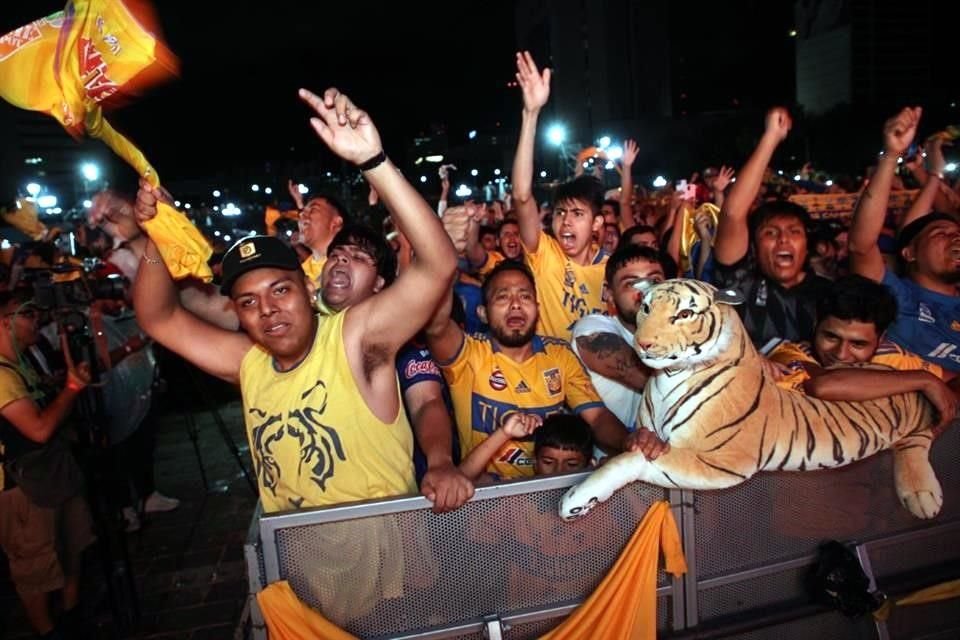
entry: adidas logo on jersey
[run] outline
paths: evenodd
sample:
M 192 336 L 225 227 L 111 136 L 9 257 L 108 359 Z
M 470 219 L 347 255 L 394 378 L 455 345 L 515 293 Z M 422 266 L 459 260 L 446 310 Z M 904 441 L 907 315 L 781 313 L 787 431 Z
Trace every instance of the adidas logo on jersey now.
M 521 380 L 519 384 L 515 388 L 515 392 L 520 393 L 528 393 L 532 391 L 525 382 L 526 381 Z

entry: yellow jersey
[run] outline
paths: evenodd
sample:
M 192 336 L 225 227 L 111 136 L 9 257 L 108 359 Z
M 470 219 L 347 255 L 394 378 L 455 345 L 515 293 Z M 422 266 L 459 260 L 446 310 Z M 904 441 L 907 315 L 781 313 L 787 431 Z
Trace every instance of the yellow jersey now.
M 301 267 L 304 273 L 319 287 L 321 284 L 321 278 L 323 269 L 327 260 L 327 256 L 319 257 L 312 255 L 301 263 Z
M 592 313 L 604 313 L 604 277 L 606 254 L 598 250 L 591 263 L 585 266 L 574 263 L 563 251 L 558 242 L 552 237 L 541 231 L 537 251 L 533 253 L 525 246 L 524 261 L 534 274 L 540 312 L 537 332 L 542 335 L 570 341 L 573 325 L 581 318 Z
M 789 367 L 791 372 L 777 383 L 781 388 L 804 392 L 804 382 L 811 378 L 803 364 L 812 364 L 820 366 L 810 344 L 785 341 L 781 341 L 768 356 L 771 361 Z M 886 339 L 882 339 L 869 363 L 887 366 L 900 371 L 920 370 L 929 372 L 943 380 L 943 369 L 938 365 L 927 361 Z
M 578 413 L 589 408 L 603 406 L 587 372 L 568 344 L 561 340 L 538 336 L 533 337 L 533 355 L 521 364 L 504 355 L 486 335 L 478 334 L 474 336 L 465 336 L 459 351 L 451 361 L 439 364 L 447 381 L 454 407 L 462 459 L 500 426 L 505 416 L 518 411 L 545 416 L 570 411 Z M 522 441 L 510 440 L 501 447 L 488 464 L 487 471 L 502 478 L 533 476 L 533 437 Z
M 312 348 L 303 361 L 290 371 L 276 371 L 272 357 L 262 346 L 254 345 L 241 362 L 240 383 L 246 429 L 264 511 L 271 512 L 413 493 L 417 492 L 413 464 L 413 434 L 401 402 L 396 418 L 390 423 L 381 422 L 367 407 L 353 378 L 343 345 L 342 330 L 345 313 L 318 317 L 318 326 Z

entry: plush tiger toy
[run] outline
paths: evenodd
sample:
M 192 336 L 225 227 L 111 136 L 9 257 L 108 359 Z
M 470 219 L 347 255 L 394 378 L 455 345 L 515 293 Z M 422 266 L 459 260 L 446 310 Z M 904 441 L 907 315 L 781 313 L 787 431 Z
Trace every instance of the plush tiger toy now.
M 739 484 L 762 470 L 815 470 L 842 466 L 862 459 L 884 449 L 893 448 L 895 485 L 900 500 L 916 518 L 934 518 L 942 504 L 942 490 L 927 457 L 933 439 L 929 428 L 934 424 L 934 409 L 919 392 L 864 402 L 829 402 L 779 388 L 767 375 L 733 305 L 743 301 L 735 291 L 721 291 L 696 280 L 670 280 L 646 289 L 638 316 L 634 345 L 643 363 L 657 372 L 647 381 L 638 423 L 654 430 L 671 448 L 652 462 L 637 451 L 619 454 L 565 494 L 559 509 L 563 519 L 579 518 L 622 486 L 637 480 L 668 488 L 719 489 Z

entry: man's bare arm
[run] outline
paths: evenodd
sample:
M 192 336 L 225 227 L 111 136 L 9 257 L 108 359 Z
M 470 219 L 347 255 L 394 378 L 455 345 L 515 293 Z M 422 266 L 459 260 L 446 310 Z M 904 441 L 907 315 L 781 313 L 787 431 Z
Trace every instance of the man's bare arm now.
M 889 200 L 889 196 L 898 158 L 912 143 L 922 112 L 921 108 L 905 108 L 896 116 L 888 120 L 884 126 L 884 153 L 879 160 L 876 171 L 859 199 L 855 208 L 848 236 L 848 247 L 853 272 L 876 281 L 881 281 L 885 269 L 883 259 L 877 242 L 882 230 Z
M 770 110 L 767 115 L 765 132 L 753 153 L 739 173 L 738 178 L 724 202 L 718 221 L 718 226 L 714 243 L 714 255 L 717 262 L 723 265 L 733 265 L 742 259 L 747 253 L 750 242 L 748 224 L 748 217 L 750 209 L 759 192 L 765 171 L 777 147 L 786 137 L 792 125 L 792 121 L 787 111 L 779 107 Z
M 537 124 L 540 111 L 549 98 L 551 72 L 549 68 L 540 73 L 529 52 L 517 53 L 517 78 L 523 93 L 523 106 L 521 128 L 512 170 L 513 201 L 517 213 L 522 243 L 528 252 L 537 252 L 541 228 L 538 207 L 533 195 L 534 153 Z
M 245 333 L 222 329 L 196 317 L 181 306 L 175 284 L 152 241 L 147 247 L 134 286 L 134 307 L 138 322 L 145 332 L 161 344 L 211 374 L 233 383 L 238 382 L 241 361 L 253 344 Z M 142 179 L 135 207 L 140 223 L 155 216 L 159 191 Z
M 642 363 L 637 354 L 621 336 L 611 333 L 596 333 L 589 335 L 577 337 L 576 342 L 580 358 L 588 369 L 604 377 L 617 382 L 640 393 L 649 378 L 649 371 Z

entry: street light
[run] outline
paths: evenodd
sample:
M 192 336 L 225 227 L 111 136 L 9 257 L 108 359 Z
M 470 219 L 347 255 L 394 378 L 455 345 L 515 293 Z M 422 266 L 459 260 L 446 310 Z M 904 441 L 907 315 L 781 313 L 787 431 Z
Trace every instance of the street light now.
M 549 126 L 546 133 L 548 141 L 555 146 L 560 146 L 565 142 L 567 135 L 565 127 L 558 123 L 556 123 Z
M 56 207 L 57 203 L 57 198 L 53 195 L 44 195 L 37 198 L 37 206 L 41 208 L 51 208 Z
M 35 198 L 39 194 L 42 189 L 41 185 L 35 182 L 31 182 L 26 185 L 26 190 L 29 195 Z
M 654 180 L 652 184 L 656 188 L 664 188 L 667 184 L 667 180 L 662 176 L 658 175 Z
M 424 158 L 427 162 L 434 163 L 439 163 L 444 160 L 444 156 L 439 154 L 435 155 L 429 155 Z
M 298 184 L 298 192 L 303 195 L 309 194 L 309 190 L 307 186 L 303 184 Z
M 493 173 L 497 176 L 501 175 L 501 171 L 498 167 L 498 169 L 495 169 Z
M 455 193 L 458 197 L 467 197 L 472 194 L 472 190 L 462 183 L 457 189 Z
M 251 190 L 254 192 L 259 192 L 260 188 L 258 184 L 255 183 L 251 185 Z
M 953 172 L 957 170 L 959 164 L 952 162 L 945 164 L 944 170 L 948 172 Z
M 619 160 L 621 157 L 622 159 L 623 151 L 622 147 L 618 146 L 611 146 L 606 152 L 607 157 L 611 160 Z
M 221 192 L 218 190 L 213 190 L 212 193 L 213 197 L 219 197 L 221 196 Z
M 84 208 L 88 209 L 92 207 L 92 201 L 89 199 L 85 199 L 82 204 Z
M 597 145 L 600 150 L 605 149 L 610 146 L 611 142 L 611 137 L 606 135 L 600 137 L 598 141 L 598 145 Z
M 272 194 L 272 189 L 271 187 L 267 187 L 264 189 L 264 193 L 268 195 Z
M 426 183 L 427 181 L 427 177 L 425 176 L 420 176 L 420 182 L 422 183 Z
M 100 170 L 98 166 L 91 162 L 86 162 L 81 165 L 80 169 L 84 179 L 90 182 L 98 180 L 100 175 Z
M 471 176 L 475 176 L 474 177 L 478 176 L 478 172 L 479 173 L 477 169 L 472 169 L 470 172 Z
M 547 171 L 543 170 L 540 173 L 540 177 L 542 178 L 546 178 L 547 176 Z

